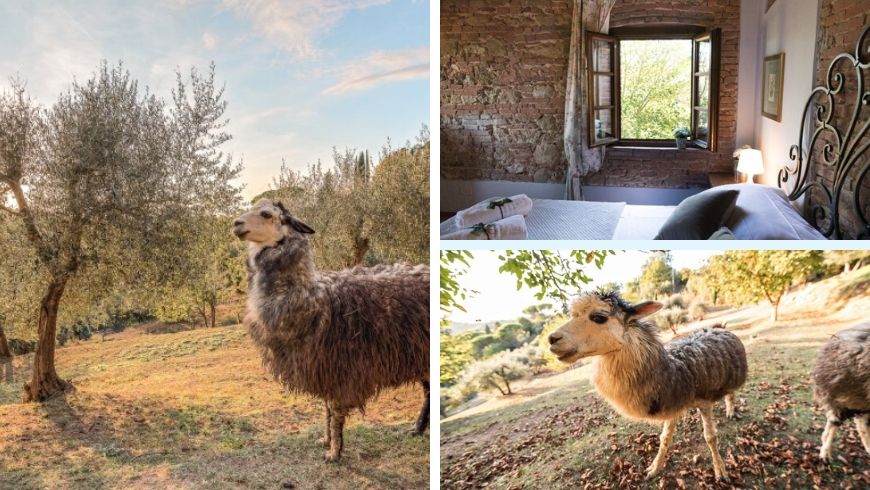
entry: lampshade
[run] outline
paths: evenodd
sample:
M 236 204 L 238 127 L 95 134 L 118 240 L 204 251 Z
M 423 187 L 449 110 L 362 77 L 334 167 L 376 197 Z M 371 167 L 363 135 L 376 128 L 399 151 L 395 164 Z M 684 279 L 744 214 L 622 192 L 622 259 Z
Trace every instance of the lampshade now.
M 755 175 L 764 173 L 762 153 L 760 150 L 752 149 L 743 149 L 740 154 L 737 169 L 738 172 L 749 175 Z

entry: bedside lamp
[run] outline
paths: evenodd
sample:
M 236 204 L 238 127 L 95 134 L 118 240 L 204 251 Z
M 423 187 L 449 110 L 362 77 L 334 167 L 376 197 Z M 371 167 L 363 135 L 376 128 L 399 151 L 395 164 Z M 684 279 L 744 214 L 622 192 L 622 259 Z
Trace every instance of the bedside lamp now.
M 762 153 L 760 150 L 752 149 L 743 149 L 740 154 L 737 167 L 737 171 L 747 175 L 747 183 L 754 183 L 754 175 L 763 174 L 764 170 Z

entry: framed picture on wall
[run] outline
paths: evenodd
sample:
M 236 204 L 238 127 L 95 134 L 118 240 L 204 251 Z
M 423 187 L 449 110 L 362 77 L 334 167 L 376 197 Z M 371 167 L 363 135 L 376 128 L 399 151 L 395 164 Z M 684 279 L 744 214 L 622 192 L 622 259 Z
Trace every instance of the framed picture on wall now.
M 765 57 L 763 68 L 762 91 L 762 115 L 780 123 L 782 114 L 783 83 L 785 54 L 783 53 Z

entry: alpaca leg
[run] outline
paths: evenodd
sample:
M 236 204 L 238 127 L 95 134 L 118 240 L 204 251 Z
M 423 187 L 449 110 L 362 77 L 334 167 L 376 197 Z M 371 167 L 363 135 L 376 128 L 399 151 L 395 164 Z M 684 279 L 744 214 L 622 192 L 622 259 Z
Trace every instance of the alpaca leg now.
M 343 447 L 343 430 L 346 417 L 348 413 L 348 409 L 341 406 L 333 406 L 331 410 L 330 437 L 330 445 L 325 457 L 327 461 L 334 462 L 340 458 Z
M 719 453 L 718 442 L 715 420 L 713 416 L 712 407 L 706 407 L 700 409 L 701 416 L 703 425 L 704 437 L 710 450 L 713 461 L 714 471 L 716 479 L 722 481 L 727 481 L 728 477 L 724 463 Z
M 865 449 L 869 455 L 870 453 L 870 429 L 868 429 L 868 423 L 870 423 L 870 415 L 866 414 L 865 415 L 856 417 L 855 420 L 856 427 Z
M 422 381 L 425 399 L 420 413 L 416 422 L 414 431 L 412 432 L 416 435 L 422 435 L 425 431 L 429 423 L 430 405 L 430 386 L 428 381 Z
M 324 436 L 317 441 L 322 444 L 326 447 L 330 447 L 331 433 L 332 413 L 329 404 L 325 402 L 326 419 L 325 428 L 325 432 Z
M 647 479 L 651 478 L 657 475 L 666 464 L 669 450 L 675 430 L 677 420 L 675 419 L 664 421 L 663 429 L 660 438 L 660 445 L 658 453 L 651 464 L 647 469 Z
M 829 410 L 826 414 L 827 419 L 825 428 L 822 435 L 822 444 L 819 456 L 823 461 L 827 461 L 830 459 L 832 450 L 832 445 L 837 429 L 842 423 L 842 422 L 833 411 Z
M 725 396 L 726 417 L 729 419 L 736 419 L 735 404 L 735 397 L 734 393 L 730 393 Z

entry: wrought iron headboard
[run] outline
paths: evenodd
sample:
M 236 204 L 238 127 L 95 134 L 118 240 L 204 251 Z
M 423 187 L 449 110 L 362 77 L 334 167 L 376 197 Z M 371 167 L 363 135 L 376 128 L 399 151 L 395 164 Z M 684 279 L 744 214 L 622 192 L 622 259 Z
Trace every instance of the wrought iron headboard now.
M 870 146 L 870 139 L 859 146 L 870 127 L 870 117 L 865 116 L 864 122 L 858 120 L 863 108 L 870 106 L 870 91 L 865 91 L 864 73 L 870 68 L 870 52 L 862 53 L 862 47 L 870 32 L 870 24 L 864 28 L 853 53 L 843 53 L 834 58 L 827 71 L 826 85 L 815 88 L 806 103 L 800 129 L 799 144 L 790 147 L 789 157 L 793 164 L 787 164 L 778 174 L 778 186 L 788 192 L 785 186 L 792 178 L 797 179 L 788 197 L 795 201 L 805 194 L 808 201 L 815 195 L 823 195 L 826 202 L 812 203 L 808 218 L 809 222 L 825 236 L 833 239 L 854 238 L 843 234 L 842 225 L 841 201 L 846 183 L 850 181 L 853 191 L 851 206 L 859 221 L 855 238 L 862 239 L 870 238 L 870 196 L 864 196 L 865 202 L 862 207 L 860 192 L 870 168 L 870 156 L 861 160 Z M 842 72 L 835 68 L 839 64 L 844 65 L 847 61 L 855 70 L 857 81 L 857 94 L 854 110 L 845 132 L 840 131 L 844 126 L 833 121 L 835 114 L 835 96 L 843 92 L 846 80 Z M 807 147 L 804 148 L 805 126 L 815 103 L 815 126 Z M 818 165 L 830 167 L 833 182 L 831 187 L 813 169 Z M 823 145 L 818 152 L 814 151 L 821 136 Z M 815 162 L 817 155 L 821 156 L 821 162 Z

